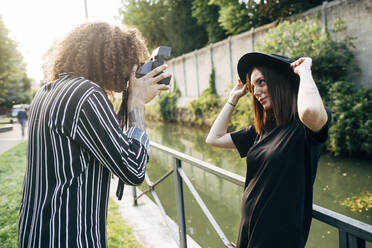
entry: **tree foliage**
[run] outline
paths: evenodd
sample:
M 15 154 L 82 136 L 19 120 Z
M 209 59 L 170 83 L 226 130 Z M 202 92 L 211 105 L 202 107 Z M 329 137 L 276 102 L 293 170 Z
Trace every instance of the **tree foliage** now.
M 123 22 L 126 24 L 136 26 L 143 34 L 147 41 L 149 48 L 153 49 L 161 44 L 173 47 L 173 57 L 199 48 L 208 43 L 213 43 L 221 40 L 227 37 L 227 35 L 234 35 L 288 16 L 301 12 L 317 5 L 321 4 L 323 0 L 242 0 L 124 0 L 121 11 Z
M 238 34 L 245 31 L 258 24 L 252 23 L 255 19 L 252 15 L 255 11 L 255 9 L 251 9 L 246 6 L 248 5 L 241 1 L 237 0 L 212 0 L 213 3 L 220 7 L 219 16 L 218 21 L 221 27 L 225 30 L 227 34 Z M 253 15 L 256 16 L 256 14 Z
M 204 27 L 197 23 L 197 19 L 193 18 L 191 12 L 192 4 L 192 0 L 169 0 L 165 1 L 147 0 L 126 0 L 121 11 L 124 25 L 125 24 L 137 27 L 141 32 L 146 40 L 149 48 L 153 49 L 158 46 L 163 45 L 172 47 L 172 56 L 178 56 L 204 46 L 208 40 L 207 34 Z
M 246 1 L 238 0 L 210 0 L 209 3 L 212 3 L 220 7 L 218 22 L 223 27 L 227 34 L 237 34 L 248 30 L 254 27 L 257 27 L 294 14 L 299 13 L 317 5 L 321 4 L 324 0 L 299 0 L 295 1 L 289 0 L 244 0 Z
M 196 18 L 198 23 L 204 26 L 207 32 L 208 36 L 208 43 L 212 43 L 217 42 L 226 38 L 225 30 L 220 26 L 218 22 L 220 7 L 214 4 L 209 0 L 193 0 L 192 5 L 192 16 Z
M 154 48 L 160 44 L 165 45 L 169 45 L 170 43 L 168 37 L 169 34 L 166 31 L 166 22 L 165 18 L 167 10 L 164 1 L 138 0 L 128 0 L 123 2 L 123 6 L 120 12 L 122 17 L 123 23 L 129 25 L 134 26 L 140 30 L 147 41 L 148 48 Z
M 336 155 L 354 155 L 372 158 L 372 89 L 362 87 L 356 90 L 348 81 L 338 81 L 331 85 L 329 92 L 331 100 L 330 108 L 332 113 L 332 124 L 329 133 L 329 146 L 331 151 Z
M 0 106 L 6 107 L 10 107 L 14 104 L 21 103 L 28 103 L 31 99 L 31 95 L 30 91 L 31 85 L 30 79 L 26 76 L 26 71 L 22 56 L 17 49 L 17 45 L 16 42 L 9 38 L 8 34 L 9 32 L 6 28 L 0 16 Z

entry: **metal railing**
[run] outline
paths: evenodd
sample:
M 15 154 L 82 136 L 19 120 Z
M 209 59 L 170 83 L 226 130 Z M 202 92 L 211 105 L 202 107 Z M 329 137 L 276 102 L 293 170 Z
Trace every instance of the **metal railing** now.
M 182 168 L 182 162 L 185 162 L 192 166 L 194 166 L 239 186 L 244 187 L 245 178 L 236 174 L 195 158 L 186 154 L 174 150 L 159 144 L 151 142 L 151 147 L 160 150 L 174 158 L 174 167 L 154 183 L 152 183 L 146 174 L 145 180 L 148 187 L 149 188 L 136 197 L 135 187 L 133 192 L 134 200 L 134 204 L 137 205 L 137 199 L 150 191 L 156 203 L 160 209 L 165 222 L 170 230 L 173 238 L 177 243 L 179 247 L 186 248 L 187 244 L 186 223 L 184 203 L 183 182 L 188 187 L 191 193 L 226 248 L 236 247 L 234 243 L 230 242 L 214 218 L 189 179 Z M 366 241 L 372 242 L 372 225 L 367 224 L 322 207 L 313 204 L 313 218 L 339 229 L 339 248 L 365 248 Z M 178 235 L 172 229 L 160 200 L 155 191 L 155 187 L 171 174 L 174 174 L 176 194 L 178 221 Z

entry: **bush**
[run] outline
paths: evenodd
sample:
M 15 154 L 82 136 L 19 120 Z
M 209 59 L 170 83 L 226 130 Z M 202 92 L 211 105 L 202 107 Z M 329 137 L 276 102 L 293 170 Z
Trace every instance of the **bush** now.
M 216 92 L 215 81 L 215 70 L 212 64 L 212 69 L 209 80 L 209 88 L 205 89 L 198 99 L 194 100 L 189 103 L 188 108 L 191 114 L 191 121 L 196 124 L 203 125 L 201 124 L 211 125 L 216 118 L 219 112 L 220 105 L 220 101 L 219 97 Z
M 163 120 L 168 121 L 175 121 L 176 119 L 177 102 L 181 94 L 180 90 L 178 88 L 174 88 L 176 89 L 169 93 L 163 93 L 159 94 L 158 104 L 160 108 L 160 113 Z
M 176 121 L 177 102 L 181 95 L 180 91 L 177 87 L 176 80 L 174 80 L 173 89 L 171 92 L 164 92 L 160 93 L 154 104 L 150 106 L 146 107 L 146 117 L 152 119 L 165 121 L 172 122 Z
M 213 122 L 217 116 L 219 112 L 220 104 L 220 100 L 218 96 L 218 95 L 211 93 L 210 89 L 206 89 L 201 95 L 198 99 L 191 101 L 188 106 L 188 110 L 190 111 L 191 115 L 191 119 L 193 123 L 201 125 L 204 124 L 208 125 L 212 125 Z
M 209 89 L 206 90 L 209 90 L 211 94 L 213 94 L 217 95 L 217 92 L 215 82 L 215 70 L 213 62 L 212 64 L 212 68 L 209 80 Z
M 360 155 L 372 158 L 372 152 L 372 89 L 364 88 L 363 87 L 355 91 L 350 83 L 344 81 L 340 81 L 333 84 L 329 92 L 331 100 L 330 109 L 332 113 L 332 124 L 329 133 L 329 148 L 335 156 L 343 154 L 348 155 Z
M 281 23 L 276 27 L 269 30 L 263 42 L 256 45 L 256 50 L 266 53 L 271 53 L 283 55 L 296 59 L 304 56 L 311 57 L 313 61 L 312 66 L 312 71 L 314 79 L 322 96 L 326 96 L 328 91 L 331 86 L 332 82 L 343 80 L 350 80 L 354 75 L 360 71 L 356 64 L 352 50 L 354 46 L 352 42 L 354 38 L 346 36 L 337 40 L 332 40 L 328 32 L 322 29 L 321 25 L 317 21 L 306 19 L 308 20 L 298 20 L 294 22 L 285 21 Z M 338 19 L 332 25 L 333 36 L 338 37 L 341 32 L 345 29 L 345 25 L 342 20 Z M 323 100 L 329 101 L 327 97 Z

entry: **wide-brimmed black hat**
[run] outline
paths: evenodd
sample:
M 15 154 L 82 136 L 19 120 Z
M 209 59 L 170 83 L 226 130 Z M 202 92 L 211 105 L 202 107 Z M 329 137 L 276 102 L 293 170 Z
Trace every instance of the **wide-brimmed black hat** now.
M 299 77 L 294 72 L 290 65 L 294 60 L 290 58 L 284 56 L 273 54 L 267 54 L 255 52 L 251 52 L 244 55 L 240 58 L 237 67 L 238 73 L 241 81 L 246 85 L 246 76 L 249 71 L 251 71 L 254 66 L 267 66 L 277 70 L 283 73 L 288 74 L 292 76 L 297 83 L 299 81 Z

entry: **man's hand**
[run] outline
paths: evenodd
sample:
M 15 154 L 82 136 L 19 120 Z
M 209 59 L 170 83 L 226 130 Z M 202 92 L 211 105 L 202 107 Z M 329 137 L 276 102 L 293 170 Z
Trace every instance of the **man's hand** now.
M 158 67 L 153 70 L 144 76 L 140 78 L 136 78 L 135 74 L 137 69 L 137 65 L 134 66 L 132 70 L 129 82 L 128 97 L 128 107 L 133 107 L 138 105 L 141 106 L 149 102 L 156 96 L 161 92 L 159 91 L 169 90 L 169 86 L 162 84 L 156 84 L 161 80 L 168 77 L 173 76 L 169 73 L 162 72 L 169 67 L 165 64 Z M 158 74 L 161 73 L 159 76 L 154 76 Z

